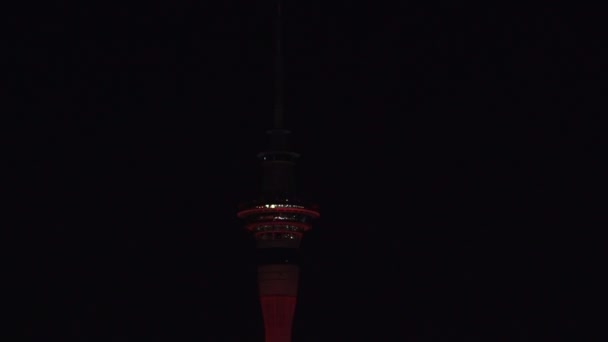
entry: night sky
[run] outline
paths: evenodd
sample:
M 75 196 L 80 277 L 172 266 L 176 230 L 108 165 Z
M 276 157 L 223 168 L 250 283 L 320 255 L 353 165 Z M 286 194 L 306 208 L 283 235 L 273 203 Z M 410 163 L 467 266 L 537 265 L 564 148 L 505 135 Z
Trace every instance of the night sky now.
M 320 205 L 321 217 L 304 239 L 299 302 L 294 327 L 294 341 L 592 341 L 594 290 L 604 270 L 598 263 L 602 243 L 593 234 L 605 214 L 605 192 L 600 191 L 605 150 L 598 70 L 604 64 L 605 40 L 599 33 L 600 13 L 594 8 L 524 5 L 432 5 L 344 1 L 287 1 L 285 8 L 285 109 L 293 149 L 301 154 L 297 178 L 302 193 Z M 98 2 L 27 4 L 3 12 L 9 38 L 3 41 L 3 96 L 5 164 L 10 217 L 8 260 L 16 276 L 6 277 L 16 304 L 10 312 L 22 341 L 262 341 L 263 327 L 257 296 L 253 241 L 235 215 L 239 203 L 255 198 L 260 186 L 256 154 L 266 148 L 273 115 L 274 9 L 273 1 L 178 1 L 125 4 Z

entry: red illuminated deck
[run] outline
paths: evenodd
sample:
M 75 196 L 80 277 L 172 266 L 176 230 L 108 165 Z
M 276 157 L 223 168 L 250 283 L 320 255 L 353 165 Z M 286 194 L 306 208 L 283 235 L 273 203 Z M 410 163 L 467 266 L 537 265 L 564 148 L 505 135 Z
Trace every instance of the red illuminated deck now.
M 320 216 L 319 212 L 314 210 L 301 207 L 281 207 L 277 206 L 275 207 L 267 206 L 269 207 L 257 207 L 240 211 L 237 215 L 240 218 L 246 218 L 252 216 L 264 214 L 268 214 L 277 213 L 277 214 L 284 213 L 288 213 L 304 215 L 313 218 L 317 218 Z

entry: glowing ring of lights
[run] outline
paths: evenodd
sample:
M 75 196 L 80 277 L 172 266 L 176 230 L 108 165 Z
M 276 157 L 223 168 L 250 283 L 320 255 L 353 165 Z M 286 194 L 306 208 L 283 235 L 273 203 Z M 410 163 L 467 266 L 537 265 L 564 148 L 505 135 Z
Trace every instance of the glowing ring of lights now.
M 257 205 L 253 208 L 265 209 L 263 208 L 299 208 L 304 209 L 305 207 L 301 205 L 291 204 L 279 203 L 281 204 L 271 204 Z
M 257 232 L 253 235 L 256 237 L 266 234 L 273 234 L 277 233 L 282 234 L 292 234 L 300 238 L 302 238 L 303 234 L 300 232 L 294 232 L 288 231 L 290 232 L 282 231 L 265 231 L 263 232 Z
M 263 222 L 259 222 L 253 223 L 246 225 L 246 228 L 251 231 L 260 226 L 293 226 L 298 228 L 302 228 L 305 232 L 311 229 L 311 225 L 303 223 L 297 222 L 274 221 L 265 221 Z M 291 232 L 293 231 L 288 231 Z
M 284 213 L 289 213 L 302 214 L 313 218 L 317 218 L 320 216 L 319 212 L 313 210 L 307 209 L 277 207 L 275 208 L 260 208 L 248 209 L 238 212 L 237 216 L 240 218 L 244 218 L 244 217 L 258 214 L 273 213 L 281 212 Z

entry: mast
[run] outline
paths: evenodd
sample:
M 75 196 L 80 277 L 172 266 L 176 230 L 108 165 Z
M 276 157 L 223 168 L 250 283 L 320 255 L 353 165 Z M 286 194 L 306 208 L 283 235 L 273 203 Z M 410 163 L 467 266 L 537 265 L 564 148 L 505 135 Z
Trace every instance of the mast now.
M 276 47 L 275 56 L 275 96 L 274 119 L 274 130 L 279 130 L 283 129 L 284 121 L 284 113 L 283 98 L 284 94 L 283 87 L 283 60 L 282 41 L 283 37 L 282 26 L 282 0 L 277 0 L 277 16 L 275 26 L 275 49 Z

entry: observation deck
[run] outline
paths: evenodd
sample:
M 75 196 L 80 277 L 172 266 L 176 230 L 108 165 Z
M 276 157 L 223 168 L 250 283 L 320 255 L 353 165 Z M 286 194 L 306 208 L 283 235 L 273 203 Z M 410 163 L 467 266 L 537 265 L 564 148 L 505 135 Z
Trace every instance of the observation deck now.
M 247 221 L 245 227 L 254 234 L 258 247 L 263 248 L 269 247 L 298 248 L 303 234 L 303 233 L 311 229 L 311 220 L 320 216 L 317 206 L 309 205 L 296 204 L 285 200 L 278 203 L 269 203 L 265 204 L 257 203 L 253 203 L 245 207 L 238 212 L 237 216 Z

